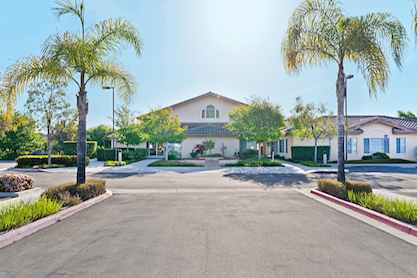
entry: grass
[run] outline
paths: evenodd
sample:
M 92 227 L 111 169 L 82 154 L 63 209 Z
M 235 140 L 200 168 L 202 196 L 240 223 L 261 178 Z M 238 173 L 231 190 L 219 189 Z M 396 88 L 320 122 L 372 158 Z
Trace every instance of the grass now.
M 35 165 L 31 168 L 36 169 L 42 169 L 57 168 L 61 168 L 66 167 L 65 165 L 57 164 L 49 164 L 51 165 L 45 164 L 41 164 L 43 165 Z
M 264 158 L 260 160 L 252 158 L 251 159 L 241 160 L 236 163 L 228 163 L 224 166 L 231 167 L 239 166 L 250 167 L 285 167 L 278 161 L 273 161 L 267 158 Z
M 300 164 L 305 166 L 314 167 L 331 167 L 331 165 L 327 164 L 314 164 L 314 162 L 306 161 L 301 161 Z
M 105 167 L 109 166 L 124 166 L 128 164 L 124 161 L 121 162 L 121 165 L 119 165 L 119 162 L 117 161 L 105 161 L 104 164 Z
M 416 163 L 415 161 L 411 161 L 403 159 L 370 159 L 368 160 L 349 160 L 344 163 L 347 164 L 392 164 L 401 163 L 408 164 Z M 337 161 L 332 161 L 328 163 L 337 163 Z
M 203 166 L 193 164 L 191 163 L 182 162 L 176 161 L 171 161 L 160 160 L 153 162 L 147 166 L 152 166 L 167 167 L 171 166 L 176 167 L 184 166 L 193 167 L 201 167 Z
M 361 206 L 381 213 L 407 223 L 415 225 L 417 224 L 417 203 L 414 201 L 409 201 L 396 199 L 392 199 L 379 195 L 375 195 L 371 193 L 356 193 L 351 190 L 348 193 L 348 200 Z
M 30 222 L 34 221 L 52 214 L 57 212 L 62 208 L 63 203 L 59 201 L 49 199 L 44 196 L 35 201 L 27 203 L 22 202 L 8 205 L 1 207 L 0 212 L 0 231 L 6 231 L 20 227 Z

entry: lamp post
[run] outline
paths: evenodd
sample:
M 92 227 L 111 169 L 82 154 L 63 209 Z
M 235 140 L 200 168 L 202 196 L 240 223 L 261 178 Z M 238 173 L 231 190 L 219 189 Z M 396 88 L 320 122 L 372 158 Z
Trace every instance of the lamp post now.
M 114 87 L 106 86 L 102 86 L 102 89 L 112 89 L 113 93 L 113 131 L 112 129 L 113 137 L 113 143 L 112 141 L 113 148 L 115 151 L 115 161 L 117 161 L 117 149 L 115 147 L 115 141 L 114 124 Z
M 345 77 L 345 110 L 345 120 L 346 124 L 345 135 L 345 160 L 346 162 L 348 157 L 347 150 L 347 129 L 348 125 L 347 118 L 347 80 L 352 78 L 355 76 L 353 75 L 349 75 Z

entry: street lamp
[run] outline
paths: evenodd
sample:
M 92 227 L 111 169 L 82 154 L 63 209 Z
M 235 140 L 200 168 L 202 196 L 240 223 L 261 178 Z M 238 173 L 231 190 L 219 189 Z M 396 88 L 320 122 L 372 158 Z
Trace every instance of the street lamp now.
M 113 131 L 112 129 L 113 137 L 113 143 L 112 141 L 113 148 L 115 151 L 115 161 L 117 161 L 117 149 L 115 147 L 115 141 L 114 124 L 114 87 L 106 86 L 102 86 L 102 89 L 112 89 L 113 91 Z
M 346 124 L 345 135 L 345 161 L 347 161 L 347 155 L 348 157 L 347 150 L 347 129 L 348 125 L 347 114 L 347 80 L 350 79 L 351 79 L 355 76 L 353 75 L 349 75 L 345 77 L 345 88 L 344 86 L 345 92 L 345 120 Z

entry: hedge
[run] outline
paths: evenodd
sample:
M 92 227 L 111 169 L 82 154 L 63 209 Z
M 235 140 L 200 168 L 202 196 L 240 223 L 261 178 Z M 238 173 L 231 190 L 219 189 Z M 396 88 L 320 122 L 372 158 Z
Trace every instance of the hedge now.
M 16 159 L 17 165 L 18 168 L 37 165 L 47 164 L 48 162 L 48 156 L 46 155 L 29 155 L 25 156 L 21 156 Z M 52 155 L 51 158 L 51 163 L 54 164 L 58 164 L 63 165 L 68 167 L 72 167 L 77 166 L 77 156 L 75 155 L 70 156 L 68 155 Z M 86 160 L 86 166 L 89 165 L 89 158 L 87 155 Z
M 291 147 L 291 156 L 294 161 L 314 161 L 314 145 L 313 147 L 309 146 L 295 146 Z M 330 155 L 330 150 L 329 146 L 318 146 L 317 149 L 317 160 L 319 161 L 323 161 L 323 154 L 325 150 L 329 159 Z
M 122 160 L 140 160 L 146 158 L 148 155 L 148 149 L 142 148 L 138 149 L 130 150 L 126 149 L 122 149 Z M 115 160 L 115 150 L 113 149 L 108 149 L 100 148 L 98 149 L 97 150 L 97 159 L 98 161 L 102 161 Z
M 348 198 L 348 191 L 352 190 L 355 193 L 372 193 L 372 186 L 368 183 L 360 181 L 354 181 L 348 180 L 344 182 L 340 182 L 335 179 L 318 179 L 318 190 L 329 194 L 342 199 L 347 200 Z
M 239 154 L 240 159 L 246 159 L 253 158 L 257 156 L 257 150 L 251 149 L 242 149 Z
M 77 141 L 64 141 L 64 154 L 67 155 L 77 155 Z M 91 158 L 95 158 L 97 154 L 97 142 L 95 141 L 87 141 L 87 156 Z
M 0 155 L 0 160 L 15 160 L 19 155 L 20 154 L 14 153 L 3 153 L 1 154 Z

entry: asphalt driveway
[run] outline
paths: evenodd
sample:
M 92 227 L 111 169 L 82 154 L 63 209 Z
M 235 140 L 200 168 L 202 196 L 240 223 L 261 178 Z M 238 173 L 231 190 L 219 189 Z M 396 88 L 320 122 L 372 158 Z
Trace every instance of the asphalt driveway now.
M 2 249 L 0 253 L 0 277 L 207 277 L 414 277 L 417 272 L 417 247 L 321 204 L 290 189 L 281 188 L 266 191 L 258 190 L 244 192 L 202 193 L 117 194 L 105 201 Z

